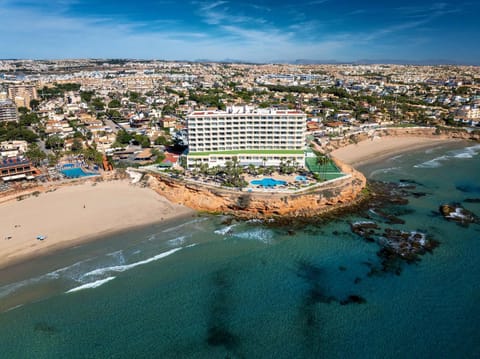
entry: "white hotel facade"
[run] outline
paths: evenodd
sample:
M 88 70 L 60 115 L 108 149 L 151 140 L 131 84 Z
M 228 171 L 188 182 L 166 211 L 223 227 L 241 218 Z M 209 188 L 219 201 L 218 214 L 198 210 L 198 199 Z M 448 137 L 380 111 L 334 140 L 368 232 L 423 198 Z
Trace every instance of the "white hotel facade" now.
M 189 150 L 187 156 L 187 163 L 189 168 L 197 166 L 201 163 L 207 163 L 209 167 L 223 166 L 235 156 L 243 167 L 252 164 L 258 166 L 277 166 L 283 161 L 288 161 L 301 167 L 305 167 L 306 123 L 306 116 L 302 111 L 292 110 L 260 109 L 246 106 L 229 107 L 226 111 L 195 111 L 188 115 L 187 122 Z

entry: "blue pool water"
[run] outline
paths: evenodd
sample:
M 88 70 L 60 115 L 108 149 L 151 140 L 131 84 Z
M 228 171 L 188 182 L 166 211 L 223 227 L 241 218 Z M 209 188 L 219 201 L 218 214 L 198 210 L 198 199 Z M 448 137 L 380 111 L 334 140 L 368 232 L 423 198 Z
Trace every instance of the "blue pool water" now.
M 304 176 L 296 176 L 295 180 L 298 181 L 306 182 L 307 180 L 308 179 Z
M 286 181 L 280 180 L 276 180 L 272 178 L 264 178 L 261 180 L 252 180 L 251 183 L 253 185 L 260 185 L 266 187 L 274 187 L 278 185 L 285 185 L 286 183 Z
M 64 169 L 60 171 L 67 177 L 70 178 L 76 178 L 90 176 L 94 175 L 95 174 L 91 173 L 84 172 L 82 168 L 71 168 L 67 169 Z

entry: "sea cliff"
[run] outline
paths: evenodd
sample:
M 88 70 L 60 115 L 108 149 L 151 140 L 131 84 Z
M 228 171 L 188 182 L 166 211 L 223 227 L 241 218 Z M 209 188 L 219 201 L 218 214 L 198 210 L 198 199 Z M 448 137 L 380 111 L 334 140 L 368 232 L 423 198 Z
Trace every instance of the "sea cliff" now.
M 165 174 L 149 173 L 147 180 L 150 187 L 172 202 L 185 205 L 196 210 L 215 213 L 222 213 L 234 215 L 241 218 L 270 218 L 278 216 L 285 217 L 311 217 L 335 209 L 341 208 L 355 203 L 361 198 L 360 194 L 366 185 L 366 177 L 353 168 L 335 159 L 336 164 L 347 176 L 334 180 L 325 182 L 305 190 L 291 193 L 270 191 L 262 192 L 250 192 L 200 184 L 172 178 Z

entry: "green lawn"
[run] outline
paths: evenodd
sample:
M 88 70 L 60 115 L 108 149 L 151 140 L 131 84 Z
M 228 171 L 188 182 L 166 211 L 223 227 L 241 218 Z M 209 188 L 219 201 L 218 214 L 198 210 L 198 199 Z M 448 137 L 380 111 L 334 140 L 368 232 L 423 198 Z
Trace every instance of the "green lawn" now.
M 323 178 L 324 175 L 326 180 L 329 180 L 341 177 L 344 175 L 336 166 L 331 160 L 325 165 L 320 166 L 317 161 L 317 157 L 306 157 L 306 164 L 308 168 L 311 172 L 320 174 Z

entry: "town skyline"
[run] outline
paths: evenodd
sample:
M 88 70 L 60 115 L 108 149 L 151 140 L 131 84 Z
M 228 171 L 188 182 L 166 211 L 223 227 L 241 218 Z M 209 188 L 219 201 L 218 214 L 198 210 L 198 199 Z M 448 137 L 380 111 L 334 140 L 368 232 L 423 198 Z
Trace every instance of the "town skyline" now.
M 470 39 L 480 36 L 480 30 L 475 21 L 475 15 L 480 9 L 480 5 L 465 1 L 455 3 L 428 1 L 419 5 L 412 1 L 404 2 L 400 5 L 375 2 L 334 2 L 329 0 L 292 2 L 288 1 L 262 1 L 235 3 L 227 1 L 193 1 L 182 3 L 141 1 L 137 3 L 105 1 L 100 4 L 87 0 L 57 0 L 49 2 L 2 0 L 0 4 L 3 21 L 4 47 L 1 58 L 20 59 L 117 58 L 198 61 L 221 61 L 267 63 L 275 62 L 368 63 L 456 64 L 479 65 L 480 49 L 473 47 Z

